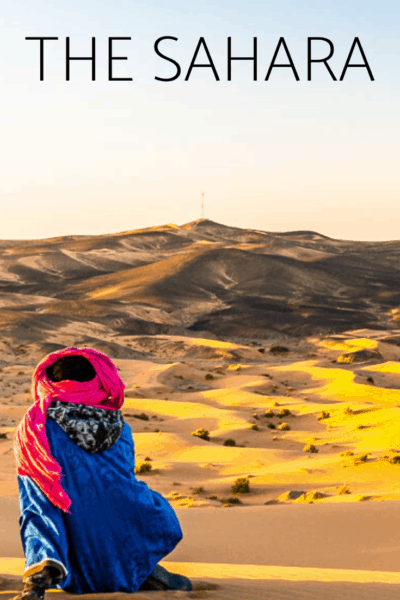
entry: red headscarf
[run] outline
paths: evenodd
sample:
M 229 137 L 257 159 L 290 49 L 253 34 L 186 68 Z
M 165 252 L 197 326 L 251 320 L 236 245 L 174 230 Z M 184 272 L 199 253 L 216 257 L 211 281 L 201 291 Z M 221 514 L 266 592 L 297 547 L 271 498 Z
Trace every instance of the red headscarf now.
M 37 367 L 33 376 L 32 385 L 32 392 L 34 399 L 34 404 L 26 413 L 17 430 L 15 446 L 18 474 L 22 476 L 29 475 L 50 501 L 56 506 L 67 512 L 72 502 L 61 485 L 62 469 L 51 454 L 50 448 L 45 429 L 46 417 L 47 410 L 53 400 L 89 405 L 94 407 L 112 410 L 118 410 L 124 402 L 124 385 L 113 362 L 101 352 L 88 348 L 68 348 L 48 355 Z M 95 378 L 87 382 L 82 382 L 67 380 L 56 382 L 50 381 L 46 374 L 46 369 L 60 359 L 72 355 L 80 355 L 89 360 L 96 372 Z

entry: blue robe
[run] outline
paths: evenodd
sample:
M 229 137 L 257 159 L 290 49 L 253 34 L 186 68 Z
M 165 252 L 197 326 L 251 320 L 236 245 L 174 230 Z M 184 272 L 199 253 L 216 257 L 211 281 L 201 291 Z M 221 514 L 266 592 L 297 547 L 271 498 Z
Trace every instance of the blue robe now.
M 46 432 L 52 454 L 63 469 L 62 485 L 72 501 L 69 514 L 54 506 L 28 476 L 18 477 L 19 487 L 21 537 L 26 559 L 25 577 L 41 569 L 41 564 L 57 563 L 67 575 L 58 586 L 66 591 L 77 594 L 105 592 L 135 592 L 161 559 L 171 552 L 182 538 L 182 531 L 177 518 L 170 504 L 158 493 L 149 489 L 145 483 L 136 479 L 134 472 L 134 445 L 130 428 L 125 422 L 120 438 L 107 450 L 93 454 L 76 445 L 52 418 L 46 420 Z

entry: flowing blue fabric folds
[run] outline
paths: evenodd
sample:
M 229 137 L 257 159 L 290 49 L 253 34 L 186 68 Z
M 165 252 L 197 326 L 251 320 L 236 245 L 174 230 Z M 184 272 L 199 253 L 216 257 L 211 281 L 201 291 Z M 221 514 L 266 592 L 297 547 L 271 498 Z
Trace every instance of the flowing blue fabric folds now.
M 53 505 L 29 477 L 19 477 L 20 517 L 21 536 L 26 559 L 26 573 L 42 562 L 55 561 L 66 569 L 67 575 L 59 585 L 65 591 L 77 594 L 103 592 L 135 592 L 161 559 L 171 552 L 182 538 L 182 531 L 177 518 L 170 504 L 158 493 L 149 489 L 145 483 L 136 479 L 134 472 L 134 445 L 130 428 L 125 422 L 120 438 L 108 450 L 93 454 L 87 452 L 70 439 L 54 420 L 47 418 L 46 431 L 52 454 L 63 469 L 62 485 L 73 502 L 68 515 Z

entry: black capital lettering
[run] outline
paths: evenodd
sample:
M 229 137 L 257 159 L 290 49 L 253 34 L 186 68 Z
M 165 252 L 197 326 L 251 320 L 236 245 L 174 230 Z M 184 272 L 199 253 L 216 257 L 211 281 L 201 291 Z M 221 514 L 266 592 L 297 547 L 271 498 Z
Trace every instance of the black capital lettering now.
M 131 40 L 131 37 L 110 37 L 109 40 L 109 65 L 108 63 L 109 69 L 108 68 L 109 74 L 109 81 L 132 81 L 132 78 L 119 78 L 113 77 L 112 70 L 112 62 L 118 60 L 128 60 L 128 58 L 126 57 L 115 57 L 112 55 L 113 47 L 113 41 L 118 40 Z
M 286 43 L 284 38 L 282 36 L 279 40 L 278 44 L 273 57 L 265 79 L 265 81 L 268 81 L 273 68 L 291 68 L 294 74 L 296 81 L 299 81 L 299 77 L 293 61 Z M 279 51 L 281 46 L 283 46 L 290 64 L 275 64 Z
M 172 63 L 176 66 L 177 72 L 173 77 L 167 78 L 161 78 L 156 76 L 155 79 L 159 81 L 167 82 L 172 81 L 178 79 L 181 73 L 181 68 L 178 62 L 168 57 L 161 53 L 158 47 L 161 41 L 169 39 L 170 40 L 178 41 L 178 38 L 170 36 L 164 36 L 157 39 L 154 45 L 154 48 L 157 55 L 166 60 Z
M 348 68 L 366 68 L 370 77 L 371 81 L 375 80 L 371 69 L 368 62 L 364 51 L 360 41 L 358 37 L 355 37 L 342 73 L 339 81 L 343 81 Z M 360 64 L 349 64 L 356 46 L 359 48 L 362 58 L 364 62 Z
M 253 39 L 253 56 L 249 57 L 232 57 L 232 38 L 228 36 L 228 81 L 231 81 L 232 67 L 232 60 L 247 61 L 245 60 L 253 61 L 253 80 L 256 81 L 257 79 L 257 39 L 255 36 Z
M 27 37 L 24 39 L 29 40 L 39 40 L 40 42 L 40 81 L 44 81 L 44 41 L 47 40 L 58 40 L 58 37 Z
M 312 63 L 323 63 L 327 69 L 333 80 L 335 81 L 337 80 L 328 62 L 332 57 L 334 53 L 334 47 L 333 43 L 329 39 L 321 37 L 308 37 L 308 51 L 307 55 L 308 63 L 308 81 L 311 81 L 311 67 Z M 312 59 L 312 42 L 315 41 L 324 41 L 328 43 L 330 48 L 330 51 L 328 56 L 324 58 L 316 59 Z
M 204 37 L 200 37 L 199 41 L 190 65 L 186 76 L 184 81 L 188 81 L 193 68 L 195 67 L 202 68 L 211 68 L 214 74 L 216 80 L 218 81 L 220 80 L 216 69 L 210 53 L 206 43 Z M 208 64 L 195 64 L 196 59 L 199 52 L 202 46 L 203 46 L 209 62 Z
M 92 62 L 92 81 L 95 81 L 96 53 L 95 37 L 92 37 L 92 53 L 91 57 L 70 57 L 70 39 L 68 36 L 66 39 L 66 80 L 70 82 L 70 61 L 75 60 L 87 60 Z

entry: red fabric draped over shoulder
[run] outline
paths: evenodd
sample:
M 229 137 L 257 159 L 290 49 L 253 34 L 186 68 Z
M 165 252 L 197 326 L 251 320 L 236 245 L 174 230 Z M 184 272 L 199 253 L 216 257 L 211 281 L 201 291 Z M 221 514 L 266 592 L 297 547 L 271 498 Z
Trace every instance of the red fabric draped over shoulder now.
M 28 475 L 33 480 L 52 503 L 64 511 L 68 512 L 72 502 L 61 485 L 62 469 L 51 454 L 45 428 L 47 410 L 53 400 L 83 404 L 110 410 L 118 410 L 124 403 L 124 384 L 119 376 L 116 366 L 107 356 L 100 352 L 89 348 L 67 348 L 49 355 L 36 367 L 32 382 L 32 391 L 34 402 L 25 415 L 18 428 L 14 447 L 16 457 L 18 474 L 22 476 Z M 50 381 L 46 374 L 46 369 L 61 358 L 79 354 L 89 360 L 97 374 L 91 381 L 83 382 L 68 380 L 57 382 Z

